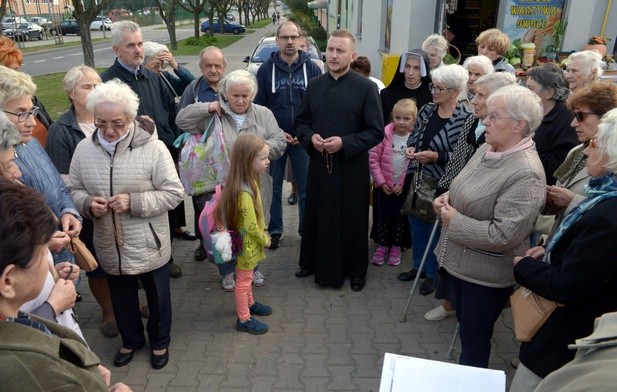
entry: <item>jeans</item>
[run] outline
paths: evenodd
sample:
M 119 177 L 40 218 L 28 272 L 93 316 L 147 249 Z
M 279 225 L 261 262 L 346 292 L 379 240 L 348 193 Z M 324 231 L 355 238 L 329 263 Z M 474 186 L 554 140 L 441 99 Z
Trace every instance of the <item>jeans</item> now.
M 285 167 L 288 157 L 290 158 L 298 191 L 299 222 L 298 233 L 302 235 L 305 205 L 306 185 L 309 160 L 308 153 L 299 145 L 288 145 L 283 155 L 271 164 L 270 169 L 270 174 L 273 179 L 273 197 L 270 212 L 271 213 L 268 229 L 270 235 L 283 233 L 282 198 L 282 188 L 285 171 Z
M 420 264 L 425 251 L 426 247 L 429 246 L 429 251 L 423 268 L 426 273 L 427 278 L 434 278 L 437 270 L 437 263 L 434 251 L 439 239 L 439 227 L 434 237 L 433 242 L 429 245 L 428 243 L 434 224 L 435 223 L 428 223 L 416 218 L 409 216 L 409 222 L 412 240 L 412 247 L 413 269 L 419 270 Z

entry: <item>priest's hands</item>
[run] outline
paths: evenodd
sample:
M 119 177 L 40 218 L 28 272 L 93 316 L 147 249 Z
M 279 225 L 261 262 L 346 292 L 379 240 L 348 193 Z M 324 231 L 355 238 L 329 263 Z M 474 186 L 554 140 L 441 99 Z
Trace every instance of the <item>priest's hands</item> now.
M 326 139 L 323 139 L 319 134 L 314 134 L 311 138 L 311 140 L 315 149 L 320 152 L 324 152 L 325 151 L 331 154 L 333 154 L 339 151 L 343 148 L 343 143 L 341 138 L 337 136 L 333 136 Z

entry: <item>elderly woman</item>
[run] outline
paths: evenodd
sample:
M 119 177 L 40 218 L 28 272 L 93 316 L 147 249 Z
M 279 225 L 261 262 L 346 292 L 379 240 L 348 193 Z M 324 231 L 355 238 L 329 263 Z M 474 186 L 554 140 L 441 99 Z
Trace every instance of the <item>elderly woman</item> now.
M 55 231 L 56 221 L 42 197 L 33 190 L 0 176 L 0 336 L 4 337 L 0 354 L 0 373 L 4 390 L 10 391 L 27 390 L 49 390 L 74 389 L 78 386 L 87 391 L 131 391 L 125 384 L 119 384 L 109 387 L 111 376 L 109 370 L 101 366 L 98 357 L 90 351 L 80 336 L 74 332 L 55 323 L 26 314 L 19 309 L 28 301 L 34 300 L 43 288 L 49 273 L 47 247 Z
M 49 270 L 42 289 L 37 297 L 25 303 L 20 307 L 21 311 L 33 314 L 52 321 L 71 329 L 84 340 L 83 335 L 72 310 L 76 299 L 76 293 L 75 284 L 79 276 L 79 268 L 66 262 L 54 265 L 51 253 L 49 251 L 45 253 L 49 264 Z M 19 183 L 21 178 L 21 172 L 15 162 L 14 146 L 19 143 L 21 138 L 18 130 L 3 113 L 0 113 L 0 177 Z M 49 250 L 57 251 L 62 249 L 69 244 L 70 238 L 67 234 L 60 231 L 55 231 L 48 245 Z
M 0 65 L 4 66 L 13 70 L 18 71 L 23 63 L 23 56 L 20 49 L 16 48 L 14 42 L 5 36 L 0 36 Z M 53 122 L 51 116 L 48 114 L 43 105 L 35 96 L 33 96 L 34 106 L 40 108 L 34 117 L 36 123 L 33 129 L 33 136 L 38 140 L 41 145 L 45 146 L 46 139 L 48 133 L 48 129 Z
M 492 61 L 495 72 L 508 72 L 513 74 L 515 73 L 514 68 L 503 55 L 507 51 L 510 46 L 510 40 L 508 36 L 500 30 L 496 28 L 491 28 L 480 33 L 480 34 L 475 41 L 477 48 L 478 55 L 485 55 Z
M 617 266 L 615 262 L 617 222 L 615 212 L 617 208 L 617 109 L 605 113 L 596 135 L 583 151 L 588 158 L 586 171 L 591 178 L 585 190 L 587 197 L 570 212 L 562 222 L 545 249 L 541 247 L 532 248 L 525 255 L 514 259 L 514 274 L 518 283 L 545 298 L 563 304 L 552 313 L 530 342 L 522 342 L 520 349 L 520 364 L 515 375 L 510 392 L 531 391 L 551 372 L 558 369 L 574 358 L 574 352 L 567 347 L 577 340 L 587 336 L 593 331 L 595 319 L 605 313 L 617 311 Z
M 490 73 L 477 80 L 475 84 L 476 94 L 471 102 L 473 109 L 473 116 L 469 116 L 463 125 L 459 138 L 451 158 L 446 166 L 445 173 L 438 182 L 436 196 L 443 194 L 449 189 L 452 181 L 460 172 L 481 145 L 485 142 L 483 121 L 487 115 L 487 100 L 490 95 L 501 87 L 516 84 L 516 77 L 509 73 Z M 424 318 L 428 321 L 438 321 L 455 315 L 450 287 L 450 276 L 443 268 L 439 270 L 434 298 L 443 299 L 441 304 L 425 313 Z
M 225 76 L 219 84 L 219 100 L 212 102 L 197 102 L 189 105 L 179 111 L 176 120 L 178 127 L 186 132 L 197 133 L 203 132 L 212 116 L 219 115 L 222 126 L 223 135 L 228 151 L 232 150 L 235 141 L 239 134 L 246 133 L 256 134 L 264 139 L 269 147 L 269 158 L 271 162 L 282 156 L 287 144 L 283 131 L 279 127 L 272 113 L 268 108 L 252 103 L 257 91 L 257 82 L 251 74 L 244 70 L 236 70 Z M 260 177 L 261 196 L 264 214 L 264 221 L 269 222 L 269 214 L 272 197 L 272 177 L 267 173 L 262 173 Z M 231 291 L 233 291 L 233 281 L 234 265 L 217 265 L 223 280 L 223 287 L 229 287 L 231 282 Z M 257 281 L 259 285 L 263 284 L 263 275 L 256 269 L 253 282 Z M 214 193 L 214 189 L 208 191 L 208 199 Z
M 567 109 L 565 102 L 569 95 L 568 85 L 562 70 L 554 64 L 545 64 L 538 67 L 533 68 L 527 73 L 526 86 L 540 97 L 544 115 L 541 123 L 534 135 L 534 142 L 545 171 L 546 180 L 548 185 L 555 185 L 553 174 L 563 161 L 568 153 L 577 143 L 577 136 L 571 123 L 575 115 Z
M 603 69 L 601 65 L 602 56 L 594 51 L 584 50 L 586 51 L 575 52 L 568 56 L 568 62 L 566 68 L 566 78 L 569 84 L 570 91 L 573 91 L 590 84 L 595 81 L 599 80 L 603 73 Z
M 589 179 L 585 166 L 587 158 L 583 151 L 595 136 L 602 116 L 612 109 L 617 107 L 617 86 L 610 82 L 596 82 L 573 92 L 568 101 L 568 107 L 575 114 L 571 124 L 575 128 L 580 144 L 571 150 L 562 164 L 553 174 L 557 180 L 556 184 L 547 187 L 547 204 L 552 211 L 556 211 L 556 218 L 551 233 L 555 230 L 566 215 L 585 198 L 584 188 Z
M 94 220 L 95 249 L 101 266 L 106 273 L 112 303 L 123 345 L 114 358 L 114 366 L 124 366 L 130 362 L 135 351 L 144 346 L 145 340 L 139 307 L 138 280 L 143 284 L 150 312 L 147 329 L 151 350 L 151 364 L 154 369 L 162 369 L 168 363 L 171 322 L 171 307 L 169 266 L 167 262 L 171 255 L 171 243 L 167 215 L 182 200 L 184 192 L 170 154 L 163 142 L 156 138 L 154 123 L 148 118 L 136 118 L 139 99 L 129 86 L 115 79 L 99 85 L 87 97 L 86 106 L 94 115 L 96 129 L 92 137 L 85 138 L 75 149 L 69 172 L 71 192 L 76 204 L 84 216 Z
M 40 192 L 55 215 L 59 218 L 63 232 L 72 237 L 77 237 L 81 229 L 81 217 L 77 211 L 65 185 L 58 172 L 38 141 L 32 137 L 37 123 L 35 117 L 39 109 L 33 103 L 36 86 L 29 75 L 0 66 L 0 108 L 17 128 L 21 136 L 21 142 L 15 148 L 17 157 L 16 163 L 22 174 L 22 182 Z M 70 252 L 64 250 L 60 252 L 54 252 L 54 260 L 57 262 L 74 260 Z
M 449 43 L 442 35 L 436 34 L 430 34 L 423 42 L 421 48 L 428 54 L 430 66 L 431 70 L 443 65 L 443 60 L 448 52 Z
M 449 191 L 435 199 L 433 206 L 436 213 L 440 215 L 443 227 L 436 253 L 439 257 L 439 263 L 451 276 L 451 286 L 453 302 L 460 328 L 461 349 L 460 364 L 487 368 L 494 324 L 508 300 L 515 282 L 512 270 L 512 260 L 527 249 L 533 225 L 544 203 L 545 180 L 542 167 L 531 136 L 542 120 L 542 110 L 538 97 L 527 89 L 519 86 L 506 86 L 493 93 L 488 99 L 487 115 L 484 120 L 486 143 L 480 147 L 452 183 Z
M 178 63 L 169 50 L 166 45 L 150 41 L 146 41 L 143 46 L 144 50 L 144 61 L 143 65 L 150 70 L 158 74 L 164 81 L 178 101 L 188 86 L 195 78 L 187 69 L 178 64 Z M 169 64 L 174 73 L 165 70 Z
M 77 144 L 86 137 L 91 137 L 95 129 L 94 116 L 86 107 L 86 99 L 88 95 L 101 81 L 100 77 L 94 69 L 84 65 L 80 65 L 69 70 L 63 80 L 64 89 L 71 104 L 70 108 L 50 127 L 45 149 L 51 160 L 64 180 L 68 182 L 70 164 Z M 105 336 L 112 337 L 117 336 L 118 332 L 105 274 L 100 265 L 97 269 L 86 273 L 91 291 L 101 308 L 102 312 L 101 330 Z M 96 256 L 93 241 L 93 224 L 91 220 L 86 218 L 83 222 L 82 230 L 80 236 L 92 254 Z
M 471 101 L 475 94 L 475 82 L 480 78 L 485 75 L 493 73 L 493 66 L 491 61 L 488 57 L 481 55 L 468 57 L 464 62 L 463 67 L 468 71 L 469 77 L 467 85 L 467 90 L 466 94 L 460 94 L 459 99 L 468 107 L 466 108 L 471 109 Z
M 165 45 L 150 41 L 146 41 L 143 46 L 144 50 L 144 66 L 160 76 L 175 98 L 176 102 L 179 102 L 180 98 L 186 89 L 195 78 L 187 69 L 179 65 L 173 56 Z M 176 237 L 191 241 L 197 240 L 197 236 L 186 229 L 186 220 L 184 202 L 181 202 L 179 206 L 174 210 L 175 218 L 175 226 L 174 237 Z M 172 263 L 170 266 L 172 278 L 179 278 L 182 274 L 180 267 L 176 264 Z M 174 74 L 164 70 L 168 65 L 173 69 Z
M 431 72 L 433 82 L 430 86 L 432 92 L 433 102 L 422 107 L 418 115 L 414 129 L 407 143 L 406 156 L 412 160 L 410 166 L 414 172 L 414 187 L 425 187 L 434 197 L 438 182 L 445 173 L 446 166 L 452 154 L 454 147 L 457 142 L 464 123 L 471 114 L 458 100 L 459 94 L 465 90 L 468 79 L 468 72 L 462 66 L 453 64 L 437 68 Z M 436 216 L 430 212 L 430 203 L 428 208 L 413 204 L 413 211 L 409 218 L 412 242 L 412 270 L 398 275 L 398 281 L 412 281 L 417 275 L 425 249 L 429 246 L 429 255 L 425 265 L 425 273 L 426 279 L 420 287 L 420 294 L 425 295 L 431 294 L 434 290 L 434 282 L 437 266 L 433 251 L 436 244 L 436 239 L 429 245 L 429 239 Z M 414 192 L 413 188 L 408 192 Z

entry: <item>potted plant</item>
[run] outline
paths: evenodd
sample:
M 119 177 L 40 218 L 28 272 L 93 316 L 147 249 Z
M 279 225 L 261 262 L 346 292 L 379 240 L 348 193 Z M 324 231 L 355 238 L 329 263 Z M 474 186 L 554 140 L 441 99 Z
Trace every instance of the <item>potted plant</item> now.
M 603 35 L 597 36 L 595 35 L 588 40 L 588 44 L 583 47 L 583 50 L 594 50 L 598 52 L 603 58 L 607 54 L 607 50 L 606 43 L 611 39 Z

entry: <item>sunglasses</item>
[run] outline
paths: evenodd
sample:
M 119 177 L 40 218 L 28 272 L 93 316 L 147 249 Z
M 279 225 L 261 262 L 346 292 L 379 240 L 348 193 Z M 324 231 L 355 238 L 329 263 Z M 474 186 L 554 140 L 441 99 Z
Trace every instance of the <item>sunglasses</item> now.
M 585 120 L 588 115 L 595 115 L 599 116 L 599 114 L 593 112 L 589 112 L 575 111 L 574 114 L 575 117 L 578 122 L 581 122 Z

